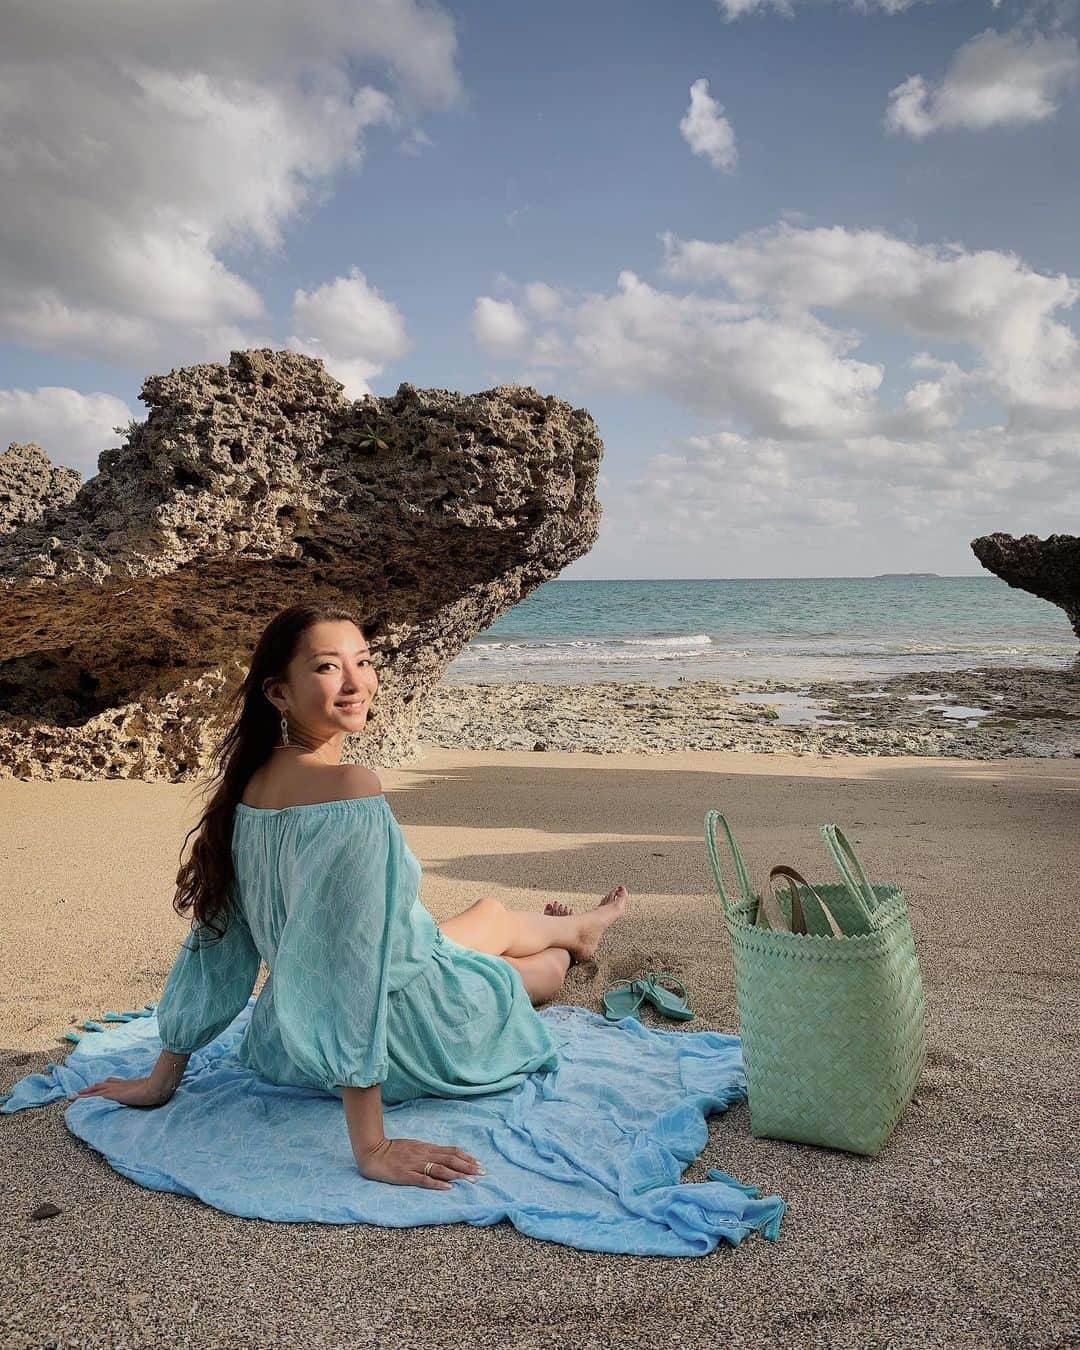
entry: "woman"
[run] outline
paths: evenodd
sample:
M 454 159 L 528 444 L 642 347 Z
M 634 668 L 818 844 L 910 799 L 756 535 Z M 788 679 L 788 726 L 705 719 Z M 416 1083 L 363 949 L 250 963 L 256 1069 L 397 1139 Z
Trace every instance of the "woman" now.
M 348 608 L 304 603 L 282 611 L 267 625 L 232 705 L 236 720 L 212 755 L 221 780 L 198 824 L 190 859 L 179 868 L 174 908 L 193 913 L 192 935 L 182 944 L 156 1009 L 163 1051 L 145 1079 L 106 1079 L 79 1092 L 147 1108 L 169 1101 L 192 1054 L 220 1034 L 247 1005 L 263 959 L 271 968 L 237 1052 L 245 1066 L 278 1084 L 319 1087 L 342 1097 L 352 1150 L 363 1176 L 390 1183 L 440 1188 L 484 1172 L 477 1160 L 458 1148 L 384 1135 L 382 1104 L 428 1096 L 463 1097 L 501 1090 L 558 1063 L 554 1039 L 534 1008 L 560 990 L 570 961 L 591 958 L 605 929 L 624 912 L 628 893 L 618 885 L 586 915 L 553 904 L 541 915 L 512 911 L 488 896 L 438 926 L 418 898 L 421 867 L 407 846 L 374 772 L 340 761 L 344 737 L 366 724 L 379 683 L 365 627 Z

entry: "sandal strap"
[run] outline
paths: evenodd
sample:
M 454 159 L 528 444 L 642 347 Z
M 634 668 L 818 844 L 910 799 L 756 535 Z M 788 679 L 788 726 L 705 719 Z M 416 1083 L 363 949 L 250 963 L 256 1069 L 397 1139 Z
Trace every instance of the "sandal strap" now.
M 684 998 L 687 994 L 687 987 L 678 977 L 669 972 L 660 971 L 658 972 L 648 972 L 644 978 L 658 984 L 662 981 L 666 981 L 677 985 L 681 991 Z

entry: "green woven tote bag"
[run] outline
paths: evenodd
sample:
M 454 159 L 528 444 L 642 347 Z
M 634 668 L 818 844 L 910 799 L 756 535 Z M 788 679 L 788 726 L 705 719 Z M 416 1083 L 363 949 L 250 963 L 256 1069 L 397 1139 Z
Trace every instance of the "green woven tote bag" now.
M 912 1095 L 925 1061 L 924 999 L 904 890 L 895 885 L 871 885 L 850 843 L 837 825 L 823 826 L 821 835 L 842 879 L 839 885 L 790 884 L 789 896 L 774 896 L 789 926 L 800 905 L 805 933 L 762 926 L 764 905 L 752 889 L 745 864 L 725 817 L 716 810 L 705 813 L 706 842 L 732 944 L 736 992 L 752 1134 L 875 1156 L 881 1150 Z M 734 860 L 740 898 L 732 900 L 724 887 L 717 847 L 716 825 L 723 829 Z

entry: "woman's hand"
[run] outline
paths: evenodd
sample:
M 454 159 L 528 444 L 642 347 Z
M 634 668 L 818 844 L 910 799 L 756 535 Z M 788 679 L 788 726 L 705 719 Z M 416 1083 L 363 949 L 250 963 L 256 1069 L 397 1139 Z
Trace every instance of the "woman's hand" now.
M 378 1145 L 357 1154 L 357 1162 L 362 1175 L 368 1179 L 397 1184 L 449 1190 L 453 1182 L 464 1177 L 474 1182 L 487 1172 L 476 1159 L 459 1149 L 406 1138 L 384 1139 Z M 424 1168 L 428 1163 L 432 1164 L 425 1175 Z
M 130 1078 L 123 1078 L 112 1076 L 81 1090 L 68 1099 L 75 1100 L 82 1097 L 95 1096 L 105 1097 L 130 1106 L 149 1108 L 161 1106 L 171 1098 L 173 1092 L 167 1092 L 149 1076 Z

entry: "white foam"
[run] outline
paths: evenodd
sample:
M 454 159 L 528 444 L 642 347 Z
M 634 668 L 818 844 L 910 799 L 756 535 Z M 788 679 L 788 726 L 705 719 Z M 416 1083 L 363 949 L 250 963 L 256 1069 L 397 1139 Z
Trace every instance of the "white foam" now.
M 670 646 L 683 647 L 693 645 L 710 645 L 713 640 L 708 634 L 685 636 L 667 636 L 647 638 L 636 638 L 616 639 L 620 644 L 630 646 Z

